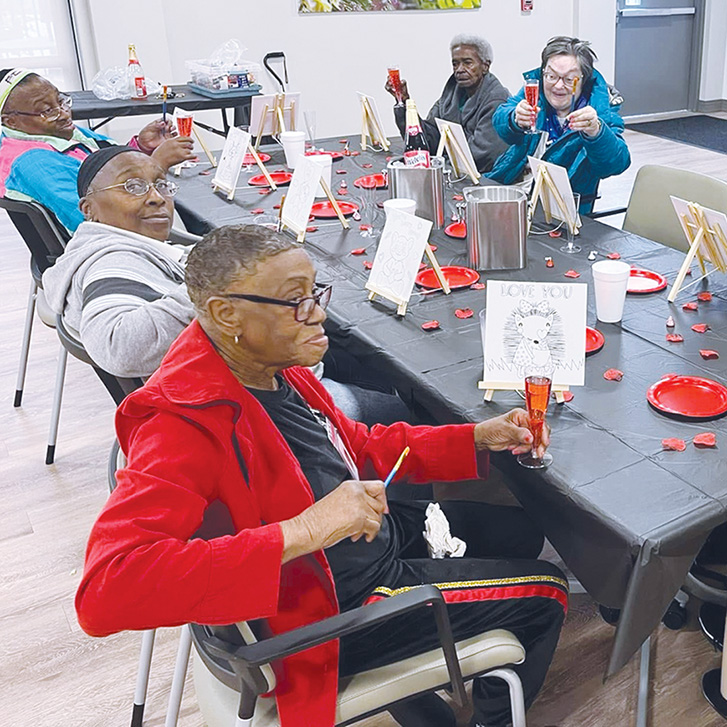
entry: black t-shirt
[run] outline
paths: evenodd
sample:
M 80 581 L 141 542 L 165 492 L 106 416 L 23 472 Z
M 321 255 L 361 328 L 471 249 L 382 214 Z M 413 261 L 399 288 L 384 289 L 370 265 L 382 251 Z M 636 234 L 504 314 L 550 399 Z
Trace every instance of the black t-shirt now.
M 315 412 L 282 377 L 276 377 L 279 388 L 275 391 L 248 389 L 257 399 L 269 415 L 298 460 L 317 501 L 333 490 L 344 481 L 352 478 L 347 466 L 327 435 L 324 416 L 319 412 Z M 395 529 L 391 525 L 389 517 L 385 515 L 380 532 L 370 544 L 362 538 L 355 543 L 348 538 L 327 549 L 326 554 L 334 576 L 340 607 L 344 610 L 358 606 L 375 587 L 382 584 L 382 577 L 391 567 L 396 554 Z

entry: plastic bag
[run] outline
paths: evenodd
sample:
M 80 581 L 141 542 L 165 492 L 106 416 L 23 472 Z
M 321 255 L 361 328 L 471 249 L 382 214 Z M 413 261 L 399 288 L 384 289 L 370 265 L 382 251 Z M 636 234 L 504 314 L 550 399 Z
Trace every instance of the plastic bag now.
M 94 95 L 103 100 L 124 99 L 130 98 L 130 87 L 126 67 L 121 67 L 117 66 L 100 70 L 93 78 L 91 87 Z

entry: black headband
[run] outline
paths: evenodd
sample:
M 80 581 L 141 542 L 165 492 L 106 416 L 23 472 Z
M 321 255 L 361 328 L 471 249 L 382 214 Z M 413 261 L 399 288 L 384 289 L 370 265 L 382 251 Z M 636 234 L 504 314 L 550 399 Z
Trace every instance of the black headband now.
M 101 169 L 112 159 L 121 153 L 134 152 L 139 153 L 137 149 L 126 146 L 113 145 L 103 148 L 87 157 L 81 165 L 78 173 L 77 186 L 79 197 L 84 198 L 91 183 Z

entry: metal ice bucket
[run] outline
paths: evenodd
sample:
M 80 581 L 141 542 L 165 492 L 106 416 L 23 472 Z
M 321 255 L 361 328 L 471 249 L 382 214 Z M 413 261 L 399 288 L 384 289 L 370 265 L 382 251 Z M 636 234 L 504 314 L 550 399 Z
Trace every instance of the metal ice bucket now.
M 416 215 L 432 221 L 434 229 L 441 229 L 444 224 L 444 200 L 443 181 L 444 159 L 440 157 L 431 157 L 431 166 L 427 168 L 404 166 L 400 158 L 390 161 L 387 166 L 388 182 L 391 198 L 408 198 L 416 201 Z M 402 166 L 394 164 L 398 161 Z
M 467 241 L 469 266 L 480 271 L 520 269 L 526 267 L 527 203 L 527 195 L 518 187 L 499 186 L 465 187 Z

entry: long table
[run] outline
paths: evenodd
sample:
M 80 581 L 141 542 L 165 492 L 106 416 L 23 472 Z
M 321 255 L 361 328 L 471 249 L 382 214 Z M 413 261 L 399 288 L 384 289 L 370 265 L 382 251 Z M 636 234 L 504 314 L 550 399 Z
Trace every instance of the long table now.
M 241 89 L 214 97 L 202 95 L 188 85 L 177 85 L 169 88 L 178 95 L 168 100 L 168 112 L 173 113 L 175 106 L 190 111 L 216 109 L 220 109 L 222 118 L 223 130 L 219 130 L 198 122 L 199 126 L 218 134 L 224 135 L 230 130 L 225 109 L 234 108 L 233 126 L 248 124 L 252 96 L 261 94 L 259 88 Z M 122 99 L 104 100 L 99 98 L 91 91 L 76 91 L 69 93 L 73 100 L 73 117 L 75 121 L 102 119 L 90 126 L 94 131 L 114 119 L 120 117 L 162 113 L 163 100 L 155 95 L 149 95 L 146 99 L 140 100 Z
M 715 274 L 707 285 L 715 297 L 696 312 L 682 310 L 682 302 L 695 299 L 696 288 L 680 294 L 677 304 L 667 304 L 667 292 L 628 296 L 622 324 L 596 323 L 593 295 L 589 289 L 588 321 L 605 335 L 605 347 L 587 359 L 585 386 L 574 389 L 572 401 L 550 408 L 553 463 L 547 470 L 524 470 L 506 452 L 494 456 L 495 464 L 507 474 L 512 492 L 536 521 L 590 595 L 601 604 L 622 610 L 606 674 L 611 675 L 623 666 L 656 627 L 710 530 L 727 519 L 727 462 L 722 449 L 727 441 L 727 418 L 706 422 L 677 421 L 652 410 L 645 397 L 648 387 L 667 373 L 698 375 L 727 383 L 727 277 Z M 365 260 L 373 260 L 376 246 L 360 236 L 356 222 L 345 232 L 337 221 L 314 221 L 317 231 L 308 233 L 305 244 L 317 267 L 319 280 L 335 284 L 328 312 L 332 333 L 365 362 L 380 369 L 442 423 L 480 421 L 523 404 L 515 392 L 500 392 L 487 404 L 476 386 L 482 375 L 483 358 L 478 316 L 461 320 L 454 315 L 456 308 L 472 308 L 476 313 L 485 308 L 485 290 L 464 289 L 451 294 L 413 295 L 405 317 L 397 316 L 393 303 L 367 300 Z M 481 274 L 484 283 L 491 279 L 568 282 L 563 273 L 574 268 L 590 284 L 588 253 L 593 250 L 603 255 L 618 251 L 627 262 L 665 274 L 672 282 L 684 255 L 637 236 L 585 218 L 581 236 L 582 253 L 567 255 L 559 251 L 561 240 L 534 234 L 527 240 L 528 264 L 525 270 Z M 184 171 L 177 202 L 187 220 L 196 220 L 203 228 L 254 220 L 258 208 L 274 213 L 284 189 L 268 193 L 247 186 L 248 173 L 242 173 L 234 202 L 212 193 L 209 179 L 197 169 Z M 334 163 L 334 189 L 345 179 L 348 186 L 347 200 L 361 202 L 354 179 L 384 168 L 384 155 L 367 152 Z M 431 235 L 441 264 L 467 264 L 466 241 L 450 239 L 439 230 Z M 661 441 L 669 436 L 690 439 L 701 431 L 717 432 L 718 448 L 698 449 L 689 443 L 685 452 L 663 451 Z M 665 320 L 672 315 L 685 342 L 667 343 Z M 269 169 L 283 168 L 282 149 L 273 146 Z M 625 372 L 621 382 L 605 381 L 603 373 L 613 367 Z M 720 359 L 705 361 L 698 353 L 704 347 L 720 352 Z M 712 328 L 704 335 L 691 331 L 691 324 L 704 321 Z M 420 326 L 433 318 L 440 322 L 440 329 L 426 332 Z M 351 255 L 352 250 L 370 244 L 364 256 Z M 327 149 L 340 149 L 338 138 L 325 143 Z M 545 256 L 553 257 L 555 267 L 546 267 Z M 379 191 L 379 200 L 386 199 L 389 192 Z

